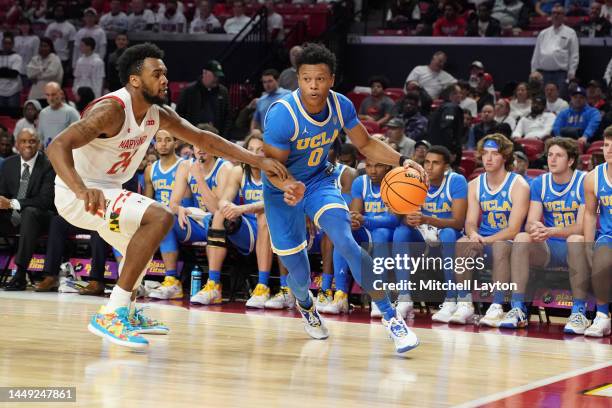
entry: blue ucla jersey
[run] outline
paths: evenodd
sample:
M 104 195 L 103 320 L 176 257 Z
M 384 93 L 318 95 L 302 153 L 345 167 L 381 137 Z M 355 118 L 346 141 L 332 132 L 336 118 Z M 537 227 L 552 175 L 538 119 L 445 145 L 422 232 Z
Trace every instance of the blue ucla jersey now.
M 543 208 L 544 225 L 547 227 L 553 227 L 562 228 L 570 226 L 576 223 L 578 214 L 579 207 L 584 204 L 584 178 L 586 173 L 579 171 L 574 171 L 570 182 L 562 185 L 555 183 L 551 173 L 541 175 L 534 179 L 531 185 L 530 200 L 541 203 Z M 551 240 L 565 241 L 565 238 L 551 237 Z
M 285 164 L 289 171 L 296 179 L 305 183 L 307 188 L 327 177 L 326 169 L 328 164 L 327 160 L 329 149 L 343 128 L 351 129 L 359 123 L 353 104 L 343 95 L 330 91 L 325 109 L 319 114 L 312 116 L 307 113 L 300 100 L 300 89 L 286 95 L 271 105 L 266 116 L 264 130 L 264 142 L 276 148 L 290 152 Z M 275 188 L 263 177 L 264 183 L 271 188 Z
M 377 216 L 387 212 L 387 208 L 382 200 L 380 193 L 380 185 L 372 184 L 371 180 L 366 174 L 358 177 L 353 181 L 352 188 L 352 194 L 353 198 L 359 198 L 363 200 L 364 204 L 364 211 L 363 215 L 368 216 Z
M 448 172 L 445 176 L 440 186 L 437 187 L 430 185 L 425 202 L 422 207 L 422 214 L 431 217 L 446 219 L 452 218 L 452 202 L 456 199 L 466 199 L 467 195 L 467 182 L 464 176 L 453 172 Z
M 247 173 L 245 171 L 243 175 L 239 192 L 240 199 L 244 205 L 251 204 L 261 202 L 263 199 L 262 184 L 261 180 L 258 182 L 255 181 L 251 175 L 247 177 Z M 256 214 L 248 213 L 243 215 L 249 218 L 256 219 Z
M 612 237 L 612 181 L 608 179 L 607 173 L 608 169 L 608 163 L 604 163 L 596 166 L 595 180 L 596 196 L 599 206 L 599 228 L 597 232 L 597 238 L 604 236 Z
M 508 172 L 504 181 L 495 191 L 490 190 L 487 183 L 486 173 L 481 174 L 478 179 L 478 195 L 481 209 L 482 217 L 478 233 L 482 236 L 491 236 L 502 230 L 507 228 L 512 206 L 511 192 L 519 174 Z
M 171 194 L 173 189 L 176 177 L 176 174 L 178 167 L 183 160 L 179 158 L 169 169 L 165 170 L 161 169 L 161 161 L 157 160 L 151 167 L 151 172 L 150 177 L 153 187 L 155 200 L 167 206 L 169 206 Z
M 218 185 L 217 177 L 220 169 L 225 166 L 232 166 L 229 162 L 221 158 L 217 158 L 212 169 L 209 173 L 205 178 L 206 183 L 211 190 Z M 206 208 L 203 201 L 201 191 L 200 193 L 199 188 L 195 179 L 190 173 L 189 175 L 189 185 L 192 193 L 194 205 L 202 209 Z

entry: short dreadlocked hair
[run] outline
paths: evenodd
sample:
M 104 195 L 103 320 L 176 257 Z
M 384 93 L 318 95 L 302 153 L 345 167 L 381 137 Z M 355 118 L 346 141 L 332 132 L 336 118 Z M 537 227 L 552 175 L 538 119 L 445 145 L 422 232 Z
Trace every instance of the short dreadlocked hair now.
M 145 43 L 132 46 L 126 49 L 118 60 L 118 67 L 119 77 L 122 85 L 127 85 L 130 75 L 140 75 L 142 71 L 144 60 L 148 58 L 162 59 L 164 55 L 163 51 L 158 47 L 151 43 Z
M 336 57 L 332 52 L 323 45 L 314 43 L 308 43 L 303 46 L 303 51 L 296 59 L 296 68 L 299 72 L 300 65 L 312 65 L 323 64 L 327 65 L 332 75 L 335 73 L 336 67 Z

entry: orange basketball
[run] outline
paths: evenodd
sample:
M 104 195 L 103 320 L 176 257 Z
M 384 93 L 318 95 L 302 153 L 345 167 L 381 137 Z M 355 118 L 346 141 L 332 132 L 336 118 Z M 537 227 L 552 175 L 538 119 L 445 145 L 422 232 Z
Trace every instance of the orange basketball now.
M 386 206 L 393 212 L 397 214 L 407 214 L 413 212 L 418 211 L 425 201 L 428 188 L 426 184 L 419 180 L 419 173 L 413 169 L 406 170 L 402 167 L 397 167 L 387 173 L 381 183 L 381 197 Z

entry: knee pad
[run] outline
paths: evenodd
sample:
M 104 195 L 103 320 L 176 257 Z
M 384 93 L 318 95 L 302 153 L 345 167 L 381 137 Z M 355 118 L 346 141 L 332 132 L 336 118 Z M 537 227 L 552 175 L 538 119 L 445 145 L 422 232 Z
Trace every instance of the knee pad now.
M 240 229 L 242 222 L 242 217 L 237 217 L 237 218 L 233 220 L 225 219 L 224 222 L 224 227 L 227 234 L 227 235 L 231 235 L 238 231 Z
M 213 247 L 227 248 L 226 235 L 226 231 L 223 229 L 217 229 L 209 228 L 207 236 L 207 245 Z

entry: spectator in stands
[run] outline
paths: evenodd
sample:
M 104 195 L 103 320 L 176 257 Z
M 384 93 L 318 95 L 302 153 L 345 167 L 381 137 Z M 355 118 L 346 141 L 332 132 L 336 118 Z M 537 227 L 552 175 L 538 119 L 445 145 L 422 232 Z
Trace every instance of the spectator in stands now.
M 527 86 L 529 98 L 532 98 L 536 96 L 540 96 L 544 94 L 544 89 L 543 76 L 539 71 L 535 71 L 530 74 L 529 79 L 527 83 Z
M 510 103 L 510 115 L 514 117 L 516 120 L 527 115 L 531 112 L 531 101 L 528 89 L 527 83 L 523 82 L 520 82 L 515 89 L 514 96 Z
M 251 18 L 244 14 L 245 10 L 245 5 L 243 0 L 236 0 L 233 4 L 233 17 L 227 19 L 224 25 L 224 29 L 226 33 L 231 34 L 237 34 L 245 27 L 249 24 Z
M 12 33 L 6 31 L 2 39 L 2 51 L 0 51 L 0 114 L 3 110 L 5 114 L 13 115 L 20 108 L 20 92 L 22 88 L 22 82 L 20 77 L 22 66 L 22 57 L 14 51 L 14 37 Z
M 405 132 L 405 123 L 401 119 L 396 117 L 390 120 L 387 125 L 387 131 L 386 136 L 390 142 L 396 145 L 398 150 L 400 154 L 410 158 L 414 154 L 415 146 L 416 141 L 412 138 L 408 137 Z M 422 132 L 420 132 L 419 137 L 422 136 Z
M 106 56 L 107 40 L 105 31 L 100 26 L 96 24 L 98 14 L 96 10 L 90 7 L 84 11 L 83 21 L 85 26 L 78 30 L 74 38 L 74 42 L 75 46 L 73 52 L 72 68 L 75 69 L 77 62 L 81 56 L 81 40 L 87 37 L 94 39 L 95 47 L 94 52 L 99 56 L 101 60 L 104 60 Z
M 467 27 L 466 36 L 475 37 L 497 37 L 501 36 L 501 26 L 499 21 L 495 18 L 491 17 L 492 9 L 491 3 L 487 1 L 480 3 L 477 7 L 477 16 L 473 16 L 468 23 Z
M 469 133 L 467 144 L 469 149 L 474 149 L 479 141 L 487 135 L 494 133 L 497 133 L 497 129 L 499 124 L 495 119 L 495 107 L 491 104 L 485 104 L 480 113 L 480 122 L 472 126 Z
M 22 64 L 21 73 L 25 75 L 27 66 L 30 61 L 38 52 L 40 41 L 39 37 L 33 33 L 30 21 L 24 18 L 19 21 L 19 34 L 15 38 L 14 50 L 22 57 Z
M 523 1 L 515 0 L 495 0 L 492 12 L 492 17 L 496 19 L 500 22 L 502 29 L 509 27 L 520 27 L 524 26 L 524 16 L 525 14 Z
M 90 87 L 84 86 L 80 86 L 77 90 L 76 94 L 74 94 L 75 100 L 75 107 L 78 112 L 82 113 L 85 109 L 91 102 L 95 100 L 95 95 L 93 91 Z
M 466 109 L 463 109 L 464 127 L 464 133 L 461 140 L 462 146 L 465 148 L 469 147 L 468 146 L 469 135 L 470 135 L 473 122 L 473 117 L 470 111 Z
M 210 4 L 208 0 L 202 0 L 199 5 L 199 16 L 193 19 L 190 28 L 189 33 L 207 33 L 218 31 L 221 29 L 221 25 L 219 21 L 216 16 L 212 14 Z
M 131 33 L 131 31 L 148 31 L 152 30 L 155 23 L 155 15 L 152 10 L 145 8 L 144 0 L 132 0 L 130 8 L 131 8 L 131 13 L 127 16 L 128 22 L 128 29 Z
M 552 133 L 552 128 L 556 118 L 555 114 L 549 112 L 545 112 L 546 100 L 543 96 L 537 96 L 533 98 L 530 114 L 523 117 L 518 121 L 517 125 L 512 134 L 513 139 L 532 138 L 542 139 L 551 135 Z
M 612 23 L 612 0 L 605 0 L 605 4 L 603 4 L 601 12 L 601 17 L 607 18 L 610 23 Z
M 465 81 L 459 81 L 458 84 L 461 89 L 461 98 L 460 107 L 464 110 L 469 110 L 472 117 L 476 116 L 478 108 L 477 109 L 477 104 L 475 100 L 468 95 L 471 89 L 469 83 Z
M 181 11 L 177 9 L 178 5 L 177 0 L 169 0 L 166 4 L 165 11 L 160 16 L 158 20 L 159 26 L 159 31 L 165 33 L 182 33 L 186 32 L 187 26 L 187 21 L 184 15 Z
M 23 16 L 29 21 L 44 21 L 47 13 L 47 6 L 46 1 L 31 1 L 28 8 L 24 7 Z M 26 4 L 27 6 L 27 2 L 23 2 Z
M 296 60 L 303 50 L 301 46 L 296 45 L 291 48 L 289 55 L 291 66 L 282 71 L 279 78 L 279 83 L 280 87 L 293 91 L 298 88 L 297 76 L 296 65 Z
M 217 61 L 211 59 L 203 68 L 202 76 L 200 80 L 185 88 L 181 93 L 176 110 L 178 114 L 186 119 L 194 125 L 205 123 L 211 124 L 219 130 L 219 135 L 227 137 L 227 133 L 230 127 L 231 121 L 229 94 L 227 88 L 219 83 L 219 79 L 224 76 L 221 64 Z
M 464 36 L 467 24 L 464 18 L 458 14 L 459 8 L 458 4 L 453 1 L 448 1 L 444 6 L 444 15 L 437 19 L 433 26 L 433 36 L 444 36 L 448 37 L 459 36 Z
M 38 118 L 39 114 L 42 109 L 41 104 L 36 100 L 29 100 L 25 102 L 23 109 L 23 118 L 17 121 L 13 134 L 15 138 L 19 135 L 24 128 L 29 128 L 36 129 L 37 127 Z
M 54 13 L 54 20 L 47 27 L 44 35 L 52 40 L 55 52 L 62 62 L 62 66 L 64 74 L 67 74 L 72 72 L 71 54 L 75 36 L 76 36 L 76 28 L 70 22 L 66 21 L 64 6 L 60 4 L 55 6 Z
M 419 105 L 420 103 L 420 98 L 418 93 L 414 92 L 410 92 L 402 99 L 402 108 L 401 112 L 398 116 L 398 118 L 402 119 L 404 123 L 404 133 L 410 138 L 414 140 L 419 140 L 423 138 L 428 127 L 428 120 L 425 116 L 421 114 Z
M 522 176 L 528 184 L 531 184 L 532 178 L 527 175 L 527 170 L 529 166 L 529 160 L 527 156 L 524 152 L 520 151 L 516 151 L 512 154 L 514 155 L 513 172 Z
M 270 39 L 274 41 L 282 41 L 284 38 L 284 25 L 283 18 L 280 14 L 275 11 L 274 4 L 274 0 L 266 0 L 265 4 L 268 11 L 267 24 L 268 31 L 270 35 Z
M 601 16 L 602 6 L 600 3 L 594 2 L 590 6 L 590 12 L 587 20 L 579 26 L 578 36 L 583 37 L 587 37 L 591 38 L 598 37 L 607 37 L 612 35 L 611 30 L 611 22 L 606 18 Z
M 92 257 L 91 270 L 89 284 L 84 292 L 79 291 L 80 294 L 96 295 L 100 295 L 104 293 L 104 277 L 106 257 L 108 246 L 102 238 L 94 231 L 90 231 L 79 229 L 68 222 L 62 217 L 58 215 L 54 215 L 49 224 L 48 236 L 46 253 L 43 272 L 43 279 L 36 286 L 34 290 L 37 292 L 47 292 L 56 291 L 59 286 L 59 276 L 60 268 L 67 241 L 70 235 L 83 234 L 90 234 L 90 242 Z
M 476 60 L 471 63 L 469 70 L 469 77 L 468 82 L 471 88 L 475 88 L 477 87 L 483 74 L 486 72 L 483 63 L 480 61 Z
M 0 160 L 3 160 L 15 154 L 13 151 L 13 137 L 4 130 L 0 130 Z
M 565 0 L 565 8 L 567 16 L 585 16 L 589 15 L 589 9 L 591 4 L 594 0 Z
M 495 96 L 489 91 L 493 83 L 493 77 L 487 72 L 479 74 L 478 79 L 478 83 L 475 89 L 474 96 L 476 97 L 477 105 L 478 110 L 481 111 L 485 104 L 495 104 Z
M 391 29 L 405 29 L 421 20 L 421 14 L 417 0 L 394 0 L 389 10 L 387 17 L 387 26 Z
M 411 92 L 414 92 L 418 94 L 420 99 L 420 104 L 419 104 L 421 113 L 428 118 L 432 108 L 433 100 L 429 95 L 423 88 L 419 86 L 418 82 L 414 81 L 410 81 L 405 83 L 404 92 L 407 94 Z M 392 116 L 400 115 L 403 110 L 403 102 L 404 104 L 403 98 L 396 102 L 394 109 L 392 112 Z
M 574 79 L 579 60 L 579 45 L 576 33 L 574 30 L 564 24 L 565 18 L 565 12 L 563 7 L 559 5 L 555 5 L 553 9 L 551 18 L 552 22 L 552 26 L 540 32 L 537 38 L 531 62 L 531 71 L 539 70 L 543 75 L 544 79 L 544 83 L 554 82 L 563 95 L 566 88 L 566 81 Z
M 389 97 L 385 95 L 384 91 L 388 86 L 388 79 L 382 76 L 377 76 L 370 78 L 369 83 L 372 93 L 363 100 L 359 108 L 359 119 L 375 122 L 380 126 L 384 126 L 386 122 L 390 119 L 394 104 L 393 100 Z
M 70 125 L 80 119 L 79 113 L 72 107 L 64 102 L 64 95 L 59 83 L 53 82 L 49 82 L 45 87 L 45 93 L 48 104 L 39 114 L 38 133 L 44 148 L 61 132 Z
M 46 230 L 54 208 L 54 184 L 55 174 L 51 164 L 43 152 L 39 152 L 39 138 L 34 129 L 24 128 L 18 136 L 16 145 L 20 155 L 8 159 L 3 163 L 0 174 L 0 234 L 5 236 L 19 233 L 19 239 L 18 248 L 15 260 L 17 271 L 10 282 L 6 285 L 5 290 L 12 291 L 22 291 L 26 289 L 26 272 L 38 239 Z
M 290 91 L 280 87 L 278 83 L 279 73 L 274 69 L 267 69 L 262 74 L 261 80 L 264 90 L 264 94 L 257 100 L 254 115 L 251 124 L 251 129 L 259 129 L 263 131 L 264 121 L 267 111 L 271 104 L 290 92 Z
M 444 102 L 437 110 L 433 112 L 429 120 L 426 138 L 432 145 L 442 145 L 447 147 L 451 153 L 455 155 L 456 159 L 460 161 L 462 148 L 461 143 L 464 134 L 463 123 L 463 111 L 459 106 L 461 99 L 461 90 L 458 85 L 454 84 L 449 86 L 442 92 L 441 96 Z
M 559 3 L 563 3 L 558 0 L 538 0 L 535 4 L 535 9 L 536 13 L 540 16 L 546 17 L 550 15 L 555 4 Z
M 595 80 L 593 80 L 588 83 L 586 90 L 587 101 L 589 105 L 599 110 L 605 109 L 606 104 L 606 100 L 604 99 L 604 95 L 601 83 Z
M 40 40 L 40 45 L 38 49 L 38 54 L 33 57 L 27 66 L 26 71 L 28 77 L 32 83 L 28 97 L 30 99 L 37 99 L 44 107 L 47 104 L 44 92 L 44 88 L 48 82 L 52 81 L 61 83 L 63 78 L 63 71 L 62 62 L 59 57 L 55 54 L 53 41 L 49 37 L 45 37 Z
M 601 114 L 597 109 L 587 105 L 586 93 L 585 89 L 581 87 L 575 87 L 571 94 L 571 100 L 569 108 L 560 112 L 557 117 L 553 126 L 553 134 L 556 136 L 570 137 L 584 143 L 588 142 L 595 134 L 601 121 Z
M 547 102 L 546 105 L 546 111 L 554 113 L 556 115 L 561 111 L 568 108 L 569 106 L 568 102 L 563 99 L 559 98 L 559 91 L 558 86 L 554 83 L 547 83 L 544 90 Z
M 443 69 L 447 61 L 447 57 L 445 53 L 441 51 L 437 51 L 433 56 L 429 65 L 416 66 L 407 77 L 406 82 L 415 81 L 426 91 L 432 99 L 436 99 L 440 95 L 441 91 L 457 81 L 454 77 L 445 71 Z
M 112 0 L 110 3 L 110 11 L 102 16 L 100 20 L 100 25 L 105 31 L 116 32 L 123 32 L 127 31 L 129 27 L 128 18 L 126 14 L 122 11 L 121 4 L 121 0 Z
M 94 92 L 96 98 L 101 96 L 102 92 L 105 75 L 105 70 L 104 63 L 100 57 L 94 51 L 96 44 L 95 39 L 88 37 L 86 37 L 81 40 L 80 47 L 80 53 L 81 55 L 78 60 L 74 72 L 73 94 L 76 93 L 80 86 L 89 86 Z
M 427 153 L 431 147 L 431 143 L 426 140 L 420 140 L 415 143 L 414 148 L 414 153 L 411 158 L 413 160 L 418 163 L 422 166 L 424 163 Z
M 108 60 L 106 67 L 106 72 L 107 86 L 109 91 L 112 92 L 119 89 L 123 86 L 120 81 L 118 72 L 118 68 L 117 63 L 119 58 L 127 48 L 129 45 L 129 40 L 126 32 L 120 32 L 116 34 L 115 40 L 116 49 L 109 55 Z
M 495 121 L 499 123 L 506 123 L 510 127 L 511 131 L 515 128 L 516 124 L 516 118 L 510 115 L 510 104 L 507 99 L 501 98 L 495 104 Z

